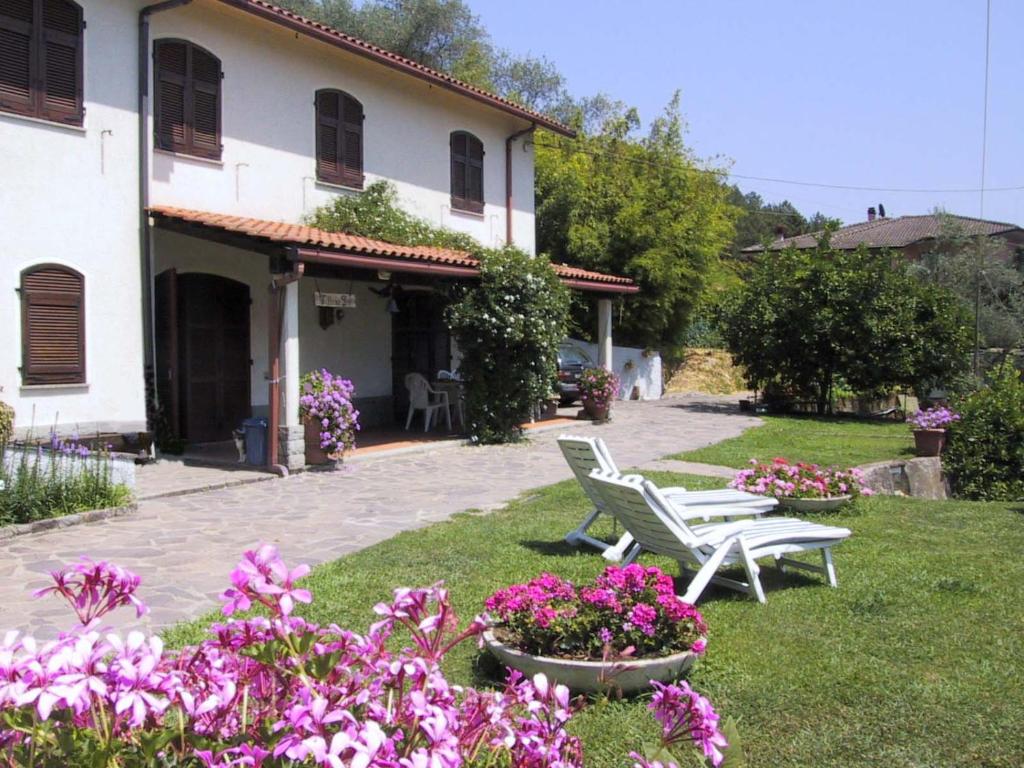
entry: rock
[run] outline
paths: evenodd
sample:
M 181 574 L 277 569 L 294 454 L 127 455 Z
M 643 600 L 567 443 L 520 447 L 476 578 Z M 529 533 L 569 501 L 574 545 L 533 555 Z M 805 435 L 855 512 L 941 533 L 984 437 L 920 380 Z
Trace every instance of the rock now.
M 939 457 L 918 457 L 913 459 L 876 462 L 859 467 L 864 474 L 864 484 L 878 494 L 907 496 L 937 500 L 947 499 L 949 495 L 948 484 L 942 474 L 941 461 Z

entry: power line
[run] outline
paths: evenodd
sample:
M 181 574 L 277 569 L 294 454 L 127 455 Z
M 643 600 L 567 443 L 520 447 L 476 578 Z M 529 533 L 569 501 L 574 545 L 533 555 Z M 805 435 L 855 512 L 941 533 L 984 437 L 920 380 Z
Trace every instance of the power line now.
M 926 188 L 862 186 L 817 182 L 740 174 L 728 170 L 718 169 L 690 168 L 693 172 L 752 181 L 788 184 L 798 186 L 851 191 L 890 193 L 959 194 L 963 193 L 1010 192 L 1024 191 L 1024 185 L 984 188 Z M 573 144 L 571 140 L 556 140 L 554 142 L 533 140 L 539 146 L 556 149 L 569 147 L 573 151 L 597 157 L 610 155 L 610 151 L 604 150 L 598 151 Z M 641 158 L 619 158 L 626 162 L 651 167 L 659 167 L 659 163 Z

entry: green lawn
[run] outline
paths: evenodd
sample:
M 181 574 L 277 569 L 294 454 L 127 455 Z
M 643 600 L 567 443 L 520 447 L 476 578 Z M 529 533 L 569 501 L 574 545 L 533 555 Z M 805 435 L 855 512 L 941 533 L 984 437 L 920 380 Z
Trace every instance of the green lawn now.
M 901 498 L 863 499 L 850 511 L 817 518 L 850 527 L 855 535 L 835 551 L 840 587 L 833 591 L 814 578 L 763 570 L 769 604 L 720 590 L 708 590 L 700 606 L 711 626 L 708 652 L 691 673 L 691 682 L 711 698 L 722 713 L 737 717 L 752 766 L 1019 766 L 1024 764 L 1024 687 L 1018 683 L 1024 660 L 1024 516 L 1020 505 L 923 501 Z M 592 550 L 576 551 L 561 542 L 561 535 L 575 525 L 588 505 L 575 484 L 567 482 L 533 491 L 502 510 L 488 515 L 460 514 L 453 520 L 408 533 L 316 569 L 308 580 L 315 602 L 304 611 L 309 619 L 362 629 L 375 619 L 370 609 L 396 586 L 429 584 L 444 578 L 465 621 L 478 611 L 491 591 L 547 570 L 576 580 L 593 578 L 606 563 Z M 655 732 L 642 700 L 597 702 L 576 717 L 573 726 L 584 740 L 588 767 L 627 768 L 627 752 Z M 487 683 L 491 666 L 470 643 L 451 656 L 448 672 L 458 683 Z M 651 473 L 654 480 L 700 488 L 716 486 L 710 479 Z M 171 645 L 198 639 L 201 623 L 168 632 Z M 674 567 L 662 559 L 645 555 L 644 562 Z
M 870 462 L 913 455 L 913 437 L 908 425 L 898 422 L 860 420 L 849 418 L 802 416 L 763 416 L 765 425 L 747 430 L 741 435 L 704 448 L 677 454 L 671 458 L 739 468 L 747 466 L 751 458 L 766 460 L 781 456 L 793 462 L 802 461 L 827 465 L 854 466 Z

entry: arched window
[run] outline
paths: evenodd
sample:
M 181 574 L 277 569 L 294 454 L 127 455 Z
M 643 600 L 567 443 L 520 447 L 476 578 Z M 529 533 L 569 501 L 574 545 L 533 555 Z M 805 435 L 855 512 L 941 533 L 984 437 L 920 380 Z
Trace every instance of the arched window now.
M 83 18 L 81 7 L 70 0 L 0 0 L 0 110 L 68 124 L 82 125 L 84 115 L 82 78 Z
M 22 381 L 28 385 L 71 383 L 85 383 L 85 359 L 84 279 L 81 274 L 69 268 L 58 265 L 47 264 L 32 267 L 22 272 L 20 288 L 22 312 Z
M 205 158 L 221 159 L 221 69 L 220 60 L 204 49 L 187 41 L 170 39 L 156 40 L 154 49 L 155 67 L 155 145 L 162 149 Z
M 483 162 L 484 152 L 482 143 L 476 136 L 464 131 L 456 131 L 450 135 L 451 161 L 451 205 L 455 209 L 477 213 L 482 213 L 484 208 L 483 176 Z
M 318 180 L 362 189 L 364 183 L 363 162 L 363 126 L 364 116 L 362 104 L 348 93 L 332 89 L 317 90 L 315 99 L 316 115 L 316 170 Z

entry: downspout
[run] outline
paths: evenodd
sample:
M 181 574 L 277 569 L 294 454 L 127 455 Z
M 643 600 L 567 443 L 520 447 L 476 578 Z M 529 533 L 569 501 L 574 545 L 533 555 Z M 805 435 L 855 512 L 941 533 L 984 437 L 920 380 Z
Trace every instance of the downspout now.
M 505 171 L 506 191 L 505 199 L 506 217 L 506 245 L 511 245 L 513 241 L 513 222 L 512 207 L 513 197 L 512 174 L 512 145 L 518 138 L 534 132 L 537 126 L 534 122 L 529 127 L 508 136 L 505 143 L 505 153 L 506 167 Z
M 148 209 L 149 205 L 149 153 L 148 149 L 149 79 L 149 18 L 154 14 L 188 4 L 192 0 L 166 0 L 140 9 L 138 23 L 138 111 L 139 211 L 140 252 L 142 279 L 142 299 L 144 350 L 144 358 L 151 367 L 153 379 L 153 396 L 155 404 L 160 402 L 157 392 L 157 365 L 155 335 L 154 269 Z

